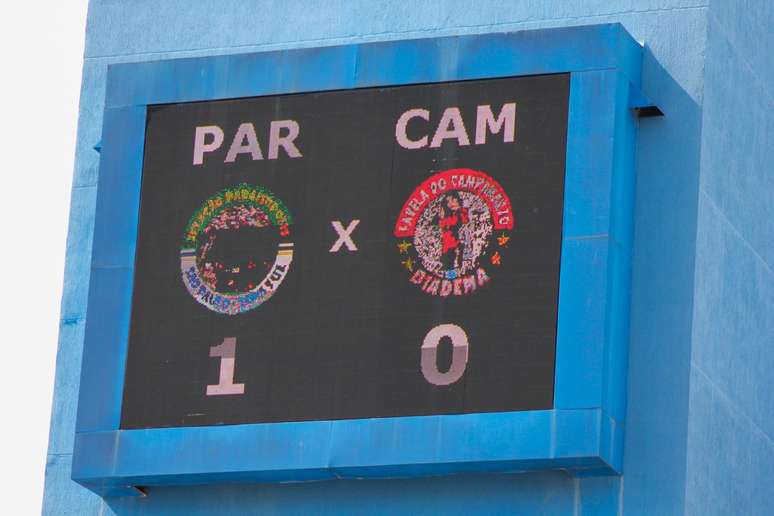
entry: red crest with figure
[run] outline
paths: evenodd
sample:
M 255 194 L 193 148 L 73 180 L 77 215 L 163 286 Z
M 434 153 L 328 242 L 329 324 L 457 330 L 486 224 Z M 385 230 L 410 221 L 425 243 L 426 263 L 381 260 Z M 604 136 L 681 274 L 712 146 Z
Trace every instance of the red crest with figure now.
M 484 172 L 467 169 L 453 169 L 434 174 L 417 187 L 402 208 L 395 225 L 394 234 L 398 239 L 397 248 L 411 283 L 416 285 L 425 293 L 442 297 L 469 295 L 491 280 L 487 271 L 502 264 L 502 251 L 506 248 L 515 222 L 509 198 L 499 183 Z

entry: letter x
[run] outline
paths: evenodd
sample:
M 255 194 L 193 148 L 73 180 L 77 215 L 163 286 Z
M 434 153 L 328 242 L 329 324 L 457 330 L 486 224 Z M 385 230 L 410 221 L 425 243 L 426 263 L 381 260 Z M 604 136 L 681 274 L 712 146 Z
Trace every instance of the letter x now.
M 345 245 L 349 251 L 357 251 L 357 248 L 351 237 L 351 234 L 359 223 L 359 219 L 353 219 L 345 229 L 339 220 L 331 221 L 331 224 L 338 236 L 338 238 L 331 248 L 329 252 L 333 253 L 339 251 L 342 245 Z

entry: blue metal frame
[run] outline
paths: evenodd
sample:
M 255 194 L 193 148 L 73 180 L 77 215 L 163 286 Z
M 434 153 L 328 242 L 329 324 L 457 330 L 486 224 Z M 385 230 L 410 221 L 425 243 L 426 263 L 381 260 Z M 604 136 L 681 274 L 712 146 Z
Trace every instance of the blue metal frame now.
M 641 103 L 640 85 L 641 47 L 618 24 L 470 36 L 450 37 L 117 65 L 109 68 L 87 318 L 72 478 L 103 496 L 136 493 L 132 486 L 237 481 L 293 481 L 345 477 L 408 476 L 473 471 L 508 471 L 561 468 L 584 474 L 622 472 L 628 320 L 636 119 L 630 107 Z M 119 430 L 123 380 L 128 338 L 147 105 L 239 97 L 550 73 L 571 72 L 554 409 L 540 411 L 135 430 Z

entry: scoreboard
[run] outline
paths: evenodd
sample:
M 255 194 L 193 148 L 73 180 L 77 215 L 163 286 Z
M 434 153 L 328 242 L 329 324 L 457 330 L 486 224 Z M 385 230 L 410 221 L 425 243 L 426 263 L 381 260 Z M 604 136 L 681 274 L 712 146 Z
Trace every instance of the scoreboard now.
M 72 478 L 102 496 L 139 494 L 138 487 L 247 481 L 264 482 L 558 469 L 580 474 L 619 474 L 623 469 L 636 116 L 659 111 L 639 92 L 642 47 L 618 24 L 570 28 L 434 38 L 112 65 L 108 67 L 99 170 Z
M 130 334 L 121 427 L 136 428 L 547 409 L 552 407 L 569 78 L 567 74 L 549 75 L 149 106 L 148 110 Z

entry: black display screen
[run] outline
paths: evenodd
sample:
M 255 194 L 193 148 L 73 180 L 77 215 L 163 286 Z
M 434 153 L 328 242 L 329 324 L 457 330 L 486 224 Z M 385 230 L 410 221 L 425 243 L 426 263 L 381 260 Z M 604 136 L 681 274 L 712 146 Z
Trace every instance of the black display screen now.
M 566 145 L 569 74 L 552 75 L 326 92 L 152 106 L 148 108 L 131 320 L 122 409 L 121 428 L 142 428 L 552 409 Z

